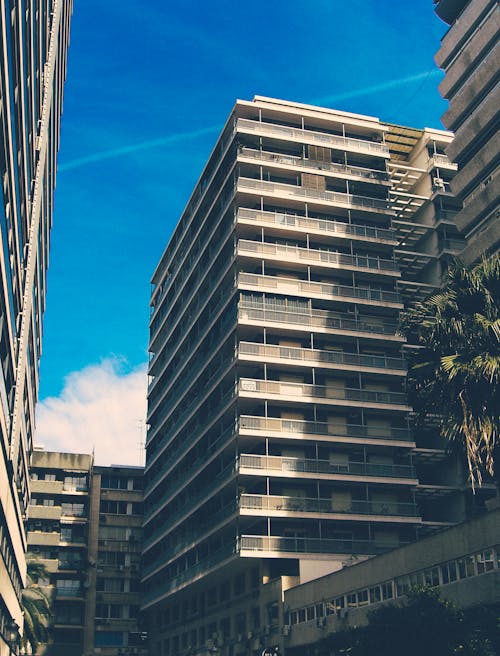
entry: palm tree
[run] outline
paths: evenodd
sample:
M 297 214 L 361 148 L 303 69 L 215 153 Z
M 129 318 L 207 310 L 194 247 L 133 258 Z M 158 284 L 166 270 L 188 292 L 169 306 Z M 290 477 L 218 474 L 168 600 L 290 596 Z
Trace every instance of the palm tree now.
M 21 646 L 23 653 L 36 653 L 37 648 L 40 643 L 48 642 L 48 627 L 52 616 L 50 604 L 50 600 L 42 589 L 38 586 L 38 579 L 48 579 L 48 573 L 44 564 L 36 560 L 27 560 L 27 585 L 23 592 L 22 599 L 22 603 L 24 618 L 24 629 Z
M 417 303 L 403 315 L 402 332 L 419 346 L 409 358 L 408 392 L 419 419 L 438 417 L 442 435 L 460 445 L 465 452 L 472 485 L 481 484 L 484 470 L 499 481 L 500 373 L 500 259 L 498 255 L 483 258 L 480 263 L 472 267 L 466 267 L 457 259 L 450 265 L 445 285 L 440 291 L 423 302 Z

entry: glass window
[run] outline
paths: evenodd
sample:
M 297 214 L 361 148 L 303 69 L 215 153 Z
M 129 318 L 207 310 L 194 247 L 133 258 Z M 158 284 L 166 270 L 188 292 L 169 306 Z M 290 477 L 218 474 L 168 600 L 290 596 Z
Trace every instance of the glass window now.
M 311 606 L 306 608 L 306 621 L 310 621 L 315 619 L 315 607 L 313 606 Z
M 363 606 L 368 604 L 368 591 L 366 588 L 365 590 L 359 591 L 357 595 L 358 606 Z
M 324 616 L 324 604 L 320 603 L 322 604 L 316 604 L 316 618 L 320 618 Z
M 375 586 L 377 587 L 370 588 L 369 594 L 370 598 L 370 603 L 376 603 L 380 601 L 381 601 L 381 591 L 380 586 Z
M 357 607 L 357 600 L 356 593 L 351 594 L 347 595 L 347 606 L 348 608 L 352 608 Z
M 382 597 L 383 600 L 390 599 L 392 599 L 394 595 L 393 587 L 393 583 L 392 582 L 388 582 L 381 585 Z
M 490 571 L 494 568 L 494 556 L 492 550 L 487 550 L 476 554 L 477 571 L 479 575 L 480 574 Z

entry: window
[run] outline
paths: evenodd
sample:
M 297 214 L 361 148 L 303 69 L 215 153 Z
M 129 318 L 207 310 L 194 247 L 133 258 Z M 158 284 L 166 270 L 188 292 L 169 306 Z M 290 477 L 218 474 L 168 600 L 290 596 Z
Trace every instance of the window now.
M 494 555 L 492 550 L 487 550 L 476 554 L 477 571 L 479 575 L 480 574 L 490 571 L 494 568 Z
M 370 603 L 376 603 L 380 601 L 381 601 L 381 591 L 380 586 L 375 586 L 377 587 L 370 588 L 369 595 L 370 599 Z

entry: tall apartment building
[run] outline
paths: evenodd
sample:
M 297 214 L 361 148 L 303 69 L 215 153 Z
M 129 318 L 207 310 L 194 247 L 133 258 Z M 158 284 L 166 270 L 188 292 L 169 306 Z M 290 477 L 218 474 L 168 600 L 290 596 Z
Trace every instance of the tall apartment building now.
M 31 502 L 29 507 L 27 525 L 28 549 L 27 558 L 41 562 L 46 568 L 49 578 L 38 583 L 50 599 L 53 617 L 51 625 L 51 643 L 41 652 L 49 656 L 64 656 L 71 653 L 77 655 L 84 653 L 84 630 L 89 592 L 88 570 L 89 552 L 88 542 L 90 506 L 90 490 L 93 460 L 91 455 L 51 452 L 36 449 L 33 453 L 31 469 Z
M 25 580 L 25 562 L 26 538 L 23 526 L 29 497 L 28 468 L 33 436 L 34 413 L 38 384 L 38 364 L 41 351 L 41 325 L 45 302 L 46 276 L 61 113 L 72 0 L 45 2 L 12 0 L 3 6 L 0 17 L 1 62 L 0 71 L 0 175 L 2 187 L 0 217 L 2 247 L 0 257 L 0 400 L 1 450 L 0 461 L 0 656 L 10 654 L 10 646 L 19 642 L 22 619 L 20 599 Z
M 451 160 L 458 163 L 459 171 L 452 183 L 452 191 L 463 203 L 463 208 L 456 216 L 457 225 L 467 240 L 467 246 L 461 256 L 467 262 L 473 262 L 485 252 L 496 252 L 500 247 L 500 188 L 499 163 L 500 141 L 499 135 L 500 113 L 500 102 L 498 64 L 500 56 L 499 50 L 500 10 L 497 0 L 434 0 L 436 13 L 450 26 L 441 42 L 441 46 L 436 56 L 436 62 L 445 72 L 445 77 L 439 86 L 442 96 L 449 100 L 449 107 L 442 118 L 444 124 L 455 133 L 455 138 L 446 151 Z
M 443 153 L 453 135 L 439 130 L 419 130 L 381 123 L 377 118 L 258 97 L 251 102 L 237 101 L 154 274 L 150 331 L 150 367 L 143 565 L 143 608 L 150 619 L 151 649 L 158 656 L 195 654 L 261 654 L 265 646 L 280 644 L 279 625 L 283 589 L 410 541 L 467 516 L 467 503 L 454 465 L 446 466 L 444 446 L 433 433 L 413 435 L 405 391 L 404 341 L 396 329 L 405 298 L 420 298 L 439 285 L 447 257 L 463 247 L 452 218 L 457 208 L 447 186 L 456 168 Z
M 105 467 L 94 466 L 92 480 L 89 544 L 89 594 L 86 627 L 86 643 L 94 648 L 83 653 L 98 653 L 104 656 L 129 656 L 146 654 L 144 635 L 139 629 L 139 609 L 140 567 L 142 536 L 143 468 L 122 466 Z
M 143 468 L 126 466 L 94 467 L 92 455 L 52 452 L 36 449 L 32 455 L 31 478 L 31 502 L 27 521 L 28 557 L 44 564 L 48 573 L 47 581 L 39 582 L 50 599 L 53 617 L 50 629 L 50 641 L 38 651 L 46 656 L 87 656 L 99 653 L 103 656 L 121 656 L 142 655 L 146 654 L 144 636 L 139 627 L 139 597 L 142 526 Z

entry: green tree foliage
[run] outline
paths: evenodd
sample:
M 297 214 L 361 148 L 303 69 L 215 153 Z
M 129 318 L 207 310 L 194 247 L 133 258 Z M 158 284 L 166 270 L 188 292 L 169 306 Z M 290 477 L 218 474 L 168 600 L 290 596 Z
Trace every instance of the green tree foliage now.
M 495 462 L 499 456 L 500 396 L 500 259 L 498 255 L 486 258 L 470 269 L 457 260 L 449 267 L 445 287 L 424 302 L 417 303 L 403 315 L 402 332 L 420 347 L 411 355 L 408 382 L 409 397 L 421 421 L 432 415 L 439 417 L 442 435 L 461 446 L 465 453 L 473 486 L 482 482 L 482 472 L 486 471 L 499 481 L 498 472 L 495 477 Z
M 48 628 L 52 616 L 51 612 L 50 601 L 47 596 L 38 584 L 38 579 L 48 579 L 48 573 L 44 565 L 38 561 L 30 559 L 27 563 L 27 584 L 22 596 L 22 603 L 24 618 L 24 628 L 21 648 L 23 653 L 35 653 L 39 644 L 48 641 Z

